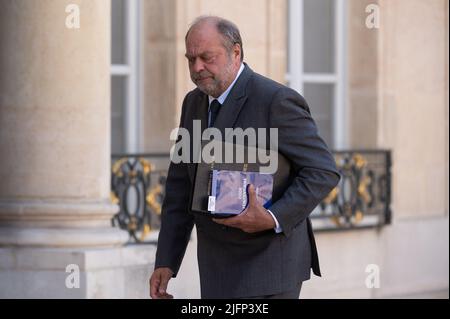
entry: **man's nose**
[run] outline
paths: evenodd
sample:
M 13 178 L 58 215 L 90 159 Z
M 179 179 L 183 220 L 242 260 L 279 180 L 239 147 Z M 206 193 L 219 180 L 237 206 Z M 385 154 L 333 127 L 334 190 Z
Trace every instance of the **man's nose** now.
M 201 59 L 196 58 L 192 65 L 192 71 L 196 72 L 194 73 L 199 73 L 203 71 L 204 71 L 204 64 L 201 60 Z

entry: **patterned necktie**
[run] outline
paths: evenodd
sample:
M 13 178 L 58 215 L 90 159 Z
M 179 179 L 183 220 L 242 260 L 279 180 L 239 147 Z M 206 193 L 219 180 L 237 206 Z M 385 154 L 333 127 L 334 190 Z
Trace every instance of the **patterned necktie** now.
M 210 107 L 210 122 L 209 127 L 213 127 L 216 119 L 219 113 L 221 106 L 220 102 L 216 99 L 215 99 L 211 102 Z

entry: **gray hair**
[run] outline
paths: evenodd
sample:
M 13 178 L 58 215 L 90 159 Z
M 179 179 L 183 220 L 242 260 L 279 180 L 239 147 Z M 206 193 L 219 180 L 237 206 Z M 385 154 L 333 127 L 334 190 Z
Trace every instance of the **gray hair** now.
M 232 22 L 223 18 L 216 16 L 200 16 L 194 20 L 186 34 L 185 39 L 186 40 L 192 28 L 201 23 L 210 21 L 214 23 L 216 27 L 218 32 L 222 35 L 223 39 L 223 44 L 229 54 L 232 50 L 235 44 L 239 44 L 241 51 L 241 62 L 243 61 L 244 55 L 242 40 L 238 27 Z

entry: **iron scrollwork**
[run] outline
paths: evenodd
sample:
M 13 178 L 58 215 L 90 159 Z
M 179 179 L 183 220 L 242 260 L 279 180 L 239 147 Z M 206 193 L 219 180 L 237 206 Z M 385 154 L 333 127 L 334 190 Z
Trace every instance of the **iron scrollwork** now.
M 315 210 L 311 216 L 316 230 L 327 230 L 357 228 L 378 227 L 390 223 L 391 216 L 390 205 L 390 191 L 391 174 L 390 170 L 391 164 L 389 151 L 347 151 L 343 152 L 334 152 L 337 166 L 341 175 L 341 180 L 338 186 L 334 189 L 329 194 Z
M 119 212 L 115 215 L 112 221 L 113 225 L 121 228 L 127 230 L 132 238 L 137 242 L 143 242 L 152 229 L 158 229 L 160 225 L 160 218 L 162 201 L 164 197 L 166 174 L 166 170 L 155 170 L 154 165 L 144 156 L 134 155 L 126 155 L 116 160 L 112 165 L 111 186 L 112 184 L 111 198 L 112 202 L 118 204 L 120 208 Z
M 316 231 L 338 230 L 380 227 L 390 223 L 391 219 L 390 203 L 391 199 L 391 151 L 376 150 L 360 151 L 333 151 L 341 177 L 340 183 L 316 208 L 311 215 L 313 226 Z M 139 242 L 144 240 L 151 230 L 159 229 L 160 223 L 161 206 L 163 202 L 167 170 L 155 170 L 154 166 L 147 158 L 162 157 L 166 163 L 170 155 L 166 154 L 148 155 L 129 155 L 117 156 L 112 168 L 112 190 L 111 195 L 112 201 L 120 205 L 120 211 L 114 216 L 113 224 L 127 230 L 135 241 Z

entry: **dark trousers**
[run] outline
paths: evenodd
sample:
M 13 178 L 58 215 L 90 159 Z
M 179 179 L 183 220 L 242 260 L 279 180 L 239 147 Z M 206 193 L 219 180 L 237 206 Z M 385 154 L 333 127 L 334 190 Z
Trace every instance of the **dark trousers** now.
M 302 282 L 300 282 L 300 283 L 295 289 L 290 291 L 284 292 L 277 294 L 262 296 L 251 297 L 241 298 L 244 299 L 299 299 L 301 289 L 302 285 Z

